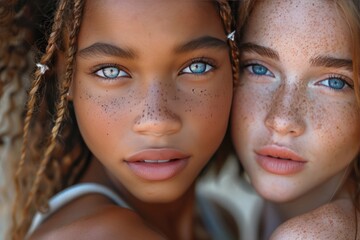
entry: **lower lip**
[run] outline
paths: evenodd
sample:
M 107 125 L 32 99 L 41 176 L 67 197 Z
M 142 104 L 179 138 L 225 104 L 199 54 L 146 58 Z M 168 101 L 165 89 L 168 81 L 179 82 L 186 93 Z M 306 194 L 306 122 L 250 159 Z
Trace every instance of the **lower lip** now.
M 275 174 L 282 175 L 289 175 L 297 173 L 303 170 L 305 166 L 306 162 L 302 161 L 297 161 L 280 159 L 267 156 L 260 155 L 256 155 L 256 159 L 258 163 L 262 168 L 268 172 Z
M 188 158 L 184 158 L 186 159 L 182 159 L 174 160 L 169 162 L 161 163 L 157 163 L 135 162 L 127 162 L 128 165 L 133 172 L 139 177 L 145 179 L 143 180 L 156 181 L 161 181 L 169 179 L 175 176 L 184 169 L 187 164 L 188 160 Z

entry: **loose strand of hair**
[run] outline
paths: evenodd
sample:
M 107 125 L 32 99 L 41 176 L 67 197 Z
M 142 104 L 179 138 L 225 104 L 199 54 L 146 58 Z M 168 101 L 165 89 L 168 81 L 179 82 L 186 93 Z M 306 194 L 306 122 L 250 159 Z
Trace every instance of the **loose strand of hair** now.
M 360 76 L 359 77 L 360 71 L 360 50 L 359 46 L 360 38 L 360 1 L 356 0 L 350 1 L 338 1 L 340 0 L 334 2 L 340 10 L 346 21 L 349 28 L 350 34 L 352 41 L 353 50 L 352 57 L 353 64 L 354 86 L 356 99 L 358 104 L 358 108 L 360 109 L 360 88 L 359 84 Z M 360 162 L 360 156 L 358 159 L 354 161 L 353 168 L 355 183 L 356 187 L 353 200 L 356 211 L 360 211 L 360 165 L 359 160 Z
M 231 9 L 229 4 L 227 1 L 219 0 L 220 14 L 225 29 L 227 34 L 229 34 L 235 29 L 234 27 Z M 231 52 L 232 74 L 233 72 L 233 84 L 236 86 L 238 82 L 239 74 L 239 53 L 238 48 L 235 41 L 229 39 L 228 41 L 230 46 Z
M 85 2 L 81 0 L 73 1 L 73 14 L 71 24 L 73 27 L 68 34 L 68 38 L 69 42 L 67 51 L 66 66 L 65 77 L 63 81 L 61 81 L 60 88 L 60 93 L 59 93 L 61 100 L 56 108 L 56 112 L 58 112 L 61 114 L 57 116 L 62 119 L 60 123 L 59 121 L 59 126 L 62 124 L 64 119 L 68 117 L 69 112 L 69 108 L 67 98 L 67 94 L 69 91 L 71 82 L 74 74 L 75 58 L 77 50 L 77 38 L 80 28 L 84 3 Z M 74 162 L 70 164 L 74 165 Z

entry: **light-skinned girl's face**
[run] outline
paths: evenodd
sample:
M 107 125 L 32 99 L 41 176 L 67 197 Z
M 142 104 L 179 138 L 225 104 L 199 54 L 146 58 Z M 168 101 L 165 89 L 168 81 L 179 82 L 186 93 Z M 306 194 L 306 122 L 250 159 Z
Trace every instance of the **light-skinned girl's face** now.
M 134 196 L 144 201 L 164 202 L 174 200 L 186 191 L 220 144 L 226 131 L 232 96 L 232 75 L 226 36 L 219 16 L 214 3 L 209 1 L 127 0 L 108 0 L 100 1 L 90 0 L 86 2 L 83 20 L 79 35 L 75 77 L 72 84 L 71 93 L 80 130 L 86 143 L 92 152 L 104 165 L 115 182 L 123 186 Z
M 347 26 L 335 4 L 330 1 L 297 1 L 275 0 L 273 1 L 258 1 L 246 27 L 240 47 L 242 53 L 241 62 L 243 66 L 241 72 L 240 85 L 235 92 L 232 121 L 232 137 L 238 155 L 256 190 L 264 197 L 272 201 L 284 202 L 293 200 L 302 196 L 313 196 L 317 195 L 329 200 L 343 177 L 345 170 L 358 154 L 360 141 L 360 120 L 355 95 L 351 61 L 352 57 L 349 32 Z

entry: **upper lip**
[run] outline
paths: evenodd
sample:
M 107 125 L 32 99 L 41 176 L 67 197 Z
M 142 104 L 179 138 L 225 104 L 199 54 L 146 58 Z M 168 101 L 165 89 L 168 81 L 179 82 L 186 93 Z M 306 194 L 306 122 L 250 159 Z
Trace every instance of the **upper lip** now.
M 191 156 L 190 155 L 182 151 L 177 149 L 167 148 L 147 148 L 149 149 L 144 149 L 136 152 L 130 155 L 129 157 L 125 158 L 125 161 L 132 162 L 148 160 L 171 160 L 188 158 Z
M 306 162 L 306 160 L 292 150 L 288 148 L 283 146 L 273 145 L 270 145 L 263 147 L 258 150 L 255 151 L 256 154 L 260 155 L 265 156 L 282 159 L 287 160 L 297 161 Z

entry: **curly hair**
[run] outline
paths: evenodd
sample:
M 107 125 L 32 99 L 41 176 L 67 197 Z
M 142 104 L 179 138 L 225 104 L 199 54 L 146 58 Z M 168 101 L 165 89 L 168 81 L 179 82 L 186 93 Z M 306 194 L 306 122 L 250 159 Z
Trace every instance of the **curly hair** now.
M 76 123 L 72 105 L 68 103 L 67 96 L 74 72 L 75 57 L 77 50 L 77 39 L 83 14 L 85 0 L 59 0 L 53 18 L 51 31 L 48 38 L 45 52 L 40 59 L 39 63 L 46 65 L 52 70 L 56 64 L 56 54 L 62 52 L 65 56 L 65 74 L 62 79 L 57 79 L 56 73 L 51 70 L 43 74 L 39 69 L 35 71 L 27 102 L 23 133 L 23 146 L 21 152 L 21 158 L 18 164 L 15 180 L 17 195 L 13 210 L 13 216 L 12 239 L 22 239 L 26 233 L 35 211 L 47 211 L 47 202 L 51 196 L 62 189 L 75 183 L 81 176 L 88 166 L 90 153 L 81 137 Z M 223 0 L 217 0 L 219 13 L 223 22 L 225 33 L 229 34 L 233 28 L 231 10 L 227 1 Z M 235 42 L 229 40 L 230 44 L 234 82 L 236 82 L 238 75 L 238 53 Z
M 10 217 L 8 207 L 12 201 L 14 193 L 11 178 L 11 173 L 15 167 L 14 164 L 21 146 L 22 125 L 23 113 L 23 106 L 26 94 L 25 90 L 28 86 L 29 72 L 31 65 L 31 58 L 30 43 L 32 36 L 32 29 L 28 17 L 29 5 L 24 5 L 23 1 L 10 0 L 0 2 L 0 104 L 0 174 L 1 178 L 0 183 L 0 236 L 5 235 Z

